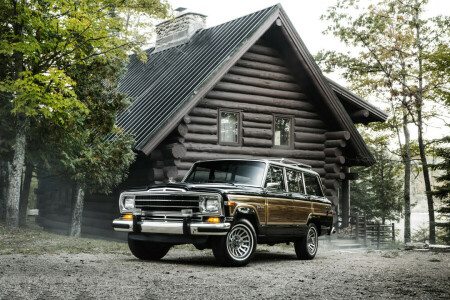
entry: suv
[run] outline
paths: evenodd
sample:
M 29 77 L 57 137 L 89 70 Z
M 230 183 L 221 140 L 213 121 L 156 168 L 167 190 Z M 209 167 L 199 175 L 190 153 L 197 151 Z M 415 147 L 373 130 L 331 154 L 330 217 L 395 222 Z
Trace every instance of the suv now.
M 330 201 L 324 197 L 322 184 L 319 175 L 306 165 L 286 160 L 264 160 L 222 159 L 196 162 L 180 183 L 170 183 L 162 185 L 155 185 L 148 188 L 131 190 L 121 193 L 119 203 L 121 216 L 113 221 L 114 230 L 128 232 L 128 242 L 130 250 L 137 258 L 145 260 L 158 260 L 165 256 L 173 245 L 182 244 L 193 244 L 199 249 L 212 248 L 216 260 L 223 266 L 243 266 L 249 263 L 254 255 L 257 244 L 294 243 L 297 259 L 307 260 L 315 258 L 318 247 L 318 236 L 331 233 L 334 210 Z

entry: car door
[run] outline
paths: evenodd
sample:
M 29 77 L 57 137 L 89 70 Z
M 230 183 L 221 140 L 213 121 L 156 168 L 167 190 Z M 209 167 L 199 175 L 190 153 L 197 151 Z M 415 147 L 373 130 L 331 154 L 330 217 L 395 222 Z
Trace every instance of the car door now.
M 294 214 L 293 218 L 293 222 L 297 227 L 300 225 L 306 225 L 309 217 L 312 211 L 312 203 L 309 199 L 309 196 L 305 194 L 302 172 L 294 169 L 286 168 L 286 173 L 288 189 L 293 199 L 292 209 Z
M 292 205 L 293 200 L 289 196 L 286 188 L 284 167 L 274 165 L 270 165 L 266 176 L 265 185 L 266 189 L 267 217 L 267 233 L 277 235 L 291 235 L 292 233 L 293 216 Z M 279 187 L 270 187 L 270 185 L 275 183 L 279 183 Z

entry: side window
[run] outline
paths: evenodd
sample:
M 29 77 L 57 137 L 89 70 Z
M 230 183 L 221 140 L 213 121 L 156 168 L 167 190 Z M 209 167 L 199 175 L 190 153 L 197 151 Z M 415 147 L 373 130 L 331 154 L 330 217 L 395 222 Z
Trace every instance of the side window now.
M 234 112 L 220 111 L 219 118 L 219 136 L 220 134 L 219 142 L 222 144 L 240 144 L 240 112 Z
M 274 190 L 281 191 L 285 191 L 285 187 L 283 169 L 282 167 L 272 166 L 270 166 L 266 178 L 265 186 L 266 188 L 268 183 L 278 183 L 280 184 L 279 188 L 278 188 Z
M 301 193 L 304 194 L 303 187 L 303 183 L 302 176 L 301 172 L 294 170 L 290 169 L 286 169 L 286 173 L 288 186 L 289 192 L 297 193 Z
M 321 187 L 319 182 L 319 178 L 316 176 L 305 173 L 304 174 L 304 178 L 305 182 L 306 192 L 308 195 L 318 196 L 323 197 L 323 195 Z
M 275 115 L 274 120 L 274 138 L 273 145 L 275 146 L 286 147 L 290 147 L 291 145 L 292 123 L 292 118 L 288 117 L 276 117 Z

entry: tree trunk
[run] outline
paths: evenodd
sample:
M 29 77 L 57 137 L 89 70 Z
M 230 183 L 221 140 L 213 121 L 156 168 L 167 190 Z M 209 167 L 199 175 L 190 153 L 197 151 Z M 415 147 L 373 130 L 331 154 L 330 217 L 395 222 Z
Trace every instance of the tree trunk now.
M 28 163 L 26 165 L 25 174 L 23 182 L 23 185 L 20 198 L 19 209 L 19 226 L 22 227 L 26 225 L 26 216 L 30 191 L 32 176 L 34 168 L 34 164 Z
M 16 134 L 14 145 L 13 147 L 14 153 L 11 165 L 11 171 L 9 175 L 8 194 L 6 206 L 6 226 L 16 230 L 19 225 L 19 205 L 21 189 L 23 167 L 24 165 L 26 146 L 26 135 L 27 119 L 25 115 L 19 112 L 16 115 L 16 122 L 15 126 Z M 13 76 L 15 80 L 19 79 L 23 70 L 23 53 L 15 50 L 13 54 L 14 76 Z M 23 35 L 23 24 L 21 20 L 17 22 L 14 22 L 13 26 L 14 34 L 19 38 L 15 38 L 16 42 L 21 42 Z M 17 6 L 15 6 L 14 13 L 14 17 L 18 17 Z
M 6 217 L 6 207 L 8 192 L 8 186 L 10 170 L 9 162 L 1 160 L 0 163 L 0 221 L 4 221 Z
M 79 237 L 81 233 L 82 215 L 84 203 L 84 192 L 80 185 L 79 184 L 75 184 L 73 188 L 72 194 L 73 200 L 72 219 L 71 223 L 70 236 L 77 237 Z
M 436 241 L 435 236 L 435 222 L 434 207 L 433 198 L 431 192 L 431 185 L 429 171 L 422 134 L 423 134 L 422 122 L 421 109 L 418 109 L 418 135 L 419 149 L 422 165 L 423 171 L 422 169 L 425 184 L 426 194 L 428 207 L 429 221 L 429 240 L 430 244 L 435 244 Z
M 17 117 L 15 144 L 14 145 L 14 154 L 12 162 L 11 171 L 9 177 L 8 194 L 6 212 L 6 225 L 11 228 L 17 229 L 19 225 L 19 206 L 21 190 L 22 176 L 25 156 L 26 140 L 26 119 L 19 114 Z
M 433 198 L 431 192 L 431 185 L 428 166 L 425 150 L 425 146 L 423 140 L 423 120 L 422 116 L 423 100 L 423 47 L 421 41 L 421 35 L 419 19 L 419 4 L 417 0 L 415 2 L 415 17 L 416 39 L 416 43 L 418 50 L 418 57 L 417 57 L 419 66 L 418 75 L 418 93 L 416 98 L 417 114 L 418 138 L 420 157 L 422 164 L 428 207 L 429 219 L 429 240 L 430 244 L 435 244 L 435 222 L 434 207 Z
M 407 114 L 408 113 L 404 112 L 403 117 L 403 129 L 405 141 L 405 147 L 403 155 L 404 171 L 404 212 L 405 216 L 404 233 L 404 242 L 407 243 L 411 241 L 411 222 L 410 193 L 411 185 L 410 181 L 411 173 L 411 168 L 410 145 L 410 135 L 409 130 L 407 126 L 408 124 L 408 119 Z

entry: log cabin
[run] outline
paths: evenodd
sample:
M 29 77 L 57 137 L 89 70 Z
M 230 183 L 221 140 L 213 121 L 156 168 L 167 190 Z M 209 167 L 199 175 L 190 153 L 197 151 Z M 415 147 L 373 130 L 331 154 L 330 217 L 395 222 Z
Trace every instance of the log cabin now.
M 133 55 L 118 89 L 135 99 L 130 107 L 117 117 L 117 125 L 135 136 L 137 159 L 131 167 L 129 177 L 111 195 L 86 195 L 82 231 L 84 235 L 97 235 L 120 238 L 120 234 L 111 229 L 111 220 L 118 215 L 118 193 L 127 188 L 182 179 L 195 161 L 220 158 L 289 158 L 309 165 L 322 176 L 326 195 L 342 212 L 344 218 L 350 214 L 350 182 L 356 175 L 349 170 L 353 166 L 371 166 L 375 160 L 354 124 L 386 121 L 387 114 L 340 85 L 324 77 L 281 6 L 276 5 L 211 28 L 205 28 L 205 15 L 186 13 L 156 26 L 157 38 L 155 46 L 146 50 L 147 61 L 143 62 Z M 67 232 L 70 221 L 71 195 L 70 189 L 61 184 L 55 184 L 51 177 L 40 178 L 38 192 L 39 223 L 49 229 Z

